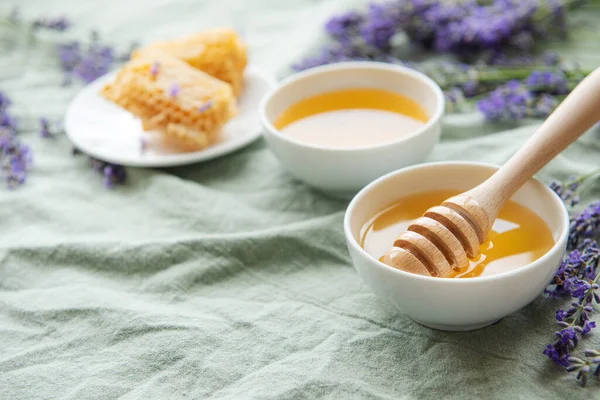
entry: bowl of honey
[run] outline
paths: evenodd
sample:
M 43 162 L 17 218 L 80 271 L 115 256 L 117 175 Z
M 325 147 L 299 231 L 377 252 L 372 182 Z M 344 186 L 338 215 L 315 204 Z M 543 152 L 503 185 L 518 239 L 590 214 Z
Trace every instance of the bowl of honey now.
M 351 201 L 345 214 L 344 227 L 347 245 L 357 273 L 378 296 L 401 312 L 422 325 L 437 329 L 453 331 L 478 329 L 487 326 L 524 307 L 537 297 L 549 283 L 559 266 L 567 244 L 569 216 L 565 206 L 555 193 L 536 179 L 529 180 L 506 204 L 495 221 L 488 240 L 480 246 L 481 254 L 477 259 L 470 260 L 469 266 L 446 278 L 418 275 L 391 267 L 379 260 L 390 249 L 396 237 L 429 208 L 454 195 L 480 184 L 497 170 L 497 166 L 471 162 L 435 162 L 408 167 L 383 176 L 363 188 Z
M 438 142 L 441 131 L 441 120 L 444 109 L 444 96 L 438 85 L 425 75 L 405 67 L 383 63 L 358 61 L 338 63 L 314 68 L 296 74 L 284 80 L 263 98 L 260 109 L 264 136 L 269 147 L 280 162 L 293 176 L 322 191 L 337 195 L 352 195 L 376 178 L 403 167 L 423 162 Z

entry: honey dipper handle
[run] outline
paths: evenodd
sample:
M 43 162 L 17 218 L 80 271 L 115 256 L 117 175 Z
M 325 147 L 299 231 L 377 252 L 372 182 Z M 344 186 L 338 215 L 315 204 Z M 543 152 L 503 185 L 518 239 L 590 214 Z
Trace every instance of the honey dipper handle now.
M 472 190 L 474 198 L 486 204 L 490 218 L 494 219 L 502 206 L 521 186 L 564 149 L 600 120 L 600 67 L 583 79 L 546 120 L 520 150 L 509 159 L 504 166 L 485 182 Z

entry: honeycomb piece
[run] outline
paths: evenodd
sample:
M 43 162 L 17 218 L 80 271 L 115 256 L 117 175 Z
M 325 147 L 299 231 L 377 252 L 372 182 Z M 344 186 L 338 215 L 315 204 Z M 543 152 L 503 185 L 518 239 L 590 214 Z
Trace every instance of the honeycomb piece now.
M 185 37 L 168 41 L 157 42 L 134 52 L 132 58 L 142 57 L 148 51 L 160 50 L 184 61 L 194 67 L 231 85 L 236 96 L 241 94 L 243 87 L 243 72 L 247 62 L 247 47 L 234 30 L 225 28 L 220 28 L 206 31 Z
M 155 129 L 161 132 L 165 142 L 182 150 L 189 151 L 200 150 L 215 141 L 222 126 L 237 113 L 236 101 L 230 85 L 190 66 L 182 61 L 163 52 L 155 50 L 146 52 L 143 57 L 139 57 L 127 63 L 118 73 L 115 81 L 106 85 L 102 91 L 104 97 L 122 107 L 141 119 L 144 130 Z

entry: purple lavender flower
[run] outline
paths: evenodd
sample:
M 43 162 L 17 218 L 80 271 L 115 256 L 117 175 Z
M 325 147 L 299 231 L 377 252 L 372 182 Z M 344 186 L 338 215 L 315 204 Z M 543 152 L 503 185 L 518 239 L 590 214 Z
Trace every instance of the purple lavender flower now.
M 596 328 L 596 323 L 593 321 L 588 321 L 590 320 L 584 322 L 583 329 L 581 334 L 584 336 L 588 335 L 591 331 L 591 329 Z
M 361 36 L 367 44 L 381 50 L 389 50 L 391 39 L 399 29 L 398 20 L 397 18 L 398 14 L 394 12 L 395 8 L 395 4 L 389 3 L 380 4 L 370 3 L 366 21 L 362 24 L 361 31 Z
M 579 203 L 580 199 L 578 193 L 577 195 L 577 190 L 581 183 L 578 179 L 572 178 L 571 180 L 565 183 L 558 181 L 552 181 L 549 186 L 554 192 L 558 194 L 561 199 L 568 205 L 572 207 Z M 576 250 L 570 253 L 570 257 L 575 256 L 579 252 Z
M 8 188 L 12 189 L 19 185 L 24 184 L 26 180 L 28 171 L 32 165 L 33 157 L 31 149 L 25 144 L 21 142 L 14 131 L 3 127 L 0 131 L 0 177 L 5 183 Z
M 152 63 L 150 70 L 151 75 L 155 78 L 158 74 L 160 69 L 160 65 L 159 62 L 156 61 Z
M 568 348 L 573 348 L 578 342 L 578 338 L 575 331 L 571 328 L 570 328 L 559 331 L 557 331 L 556 334 L 558 338 L 558 342 L 559 342 L 563 345 L 570 347 Z
M 65 73 L 65 77 L 63 83 L 66 86 L 72 83 L 73 77 L 79 78 L 88 83 L 93 81 L 107 73 L 116 62 L 120 61 L 119 57 L 115 56 L 115 51 L 111 46 L 101 43 L 97 31 L 92 31 L 90 35 L 91 38 L 88 46 L 84 48 L 80 43 L 76 41 L 60 44 L 57 47 L 62 68 Z
M 103 176 L 103 181 L 104 185 L 108 188 L 113 188 L 115 185 L 122 184 L 126 181 L 126 170 L 123 166 L 102 161 L 97 159 L 91 158 L 92 167 Z
M 590 370 L 590 366 L 586 363 L 585 365 L 574 367 L 576 368 L 569 368 L 567 369 L 569 372 L 578 371 L 578 373 L 576 377 L 577 381 L 581 382 L 581 385 L 584 386 L 586 385 Z M 569 359 L 572 360 L 572 358 Z
M 555 333 L 558 339 L 557 341 L 547 346 L 543 353 L 544 354 L 557 364 L 565 367 L 569 367 L 569 361 L 570 351 L 575 347 L 578 342 L 578 338 L 577 334 L 573 328 L 569 327 Z
M 563 72 L 541 71 L 533 71 L 529 77 L 525 81 L 527 86 L 532 90 L 538 92 L 543 92 L 551 94 L 564 94 L 568 92 L 568 86 L 567 79 Z
M 570 230 L 568 244 L 568 248 L 573 249 L 586 239 L 600 236 L 600 201 L 591 204 L 581 212 L 573 217 L 570 224 Z M 597 248 L 597 244 L 593 247 Z
M 435 47 L 441 51 L 448 51 L 460 53 L 470 53 L 488 49 L 499 49 L 507 45 L 520 48 L 529 48 L 532 42 L 531 35 L 526 29 L 527 23 L 531 20 L 536 10 L 535 1 L 518 2 L 504 1 L 496 1 L 489 5 L 478 5 L 474 3 L 470 3 L 467 14 L 462 17 L 440 26 L 436 31 L 436 40 Z
M 2 112 L 8 108 L 10 105 L 11 107 L 12 102 L 6 95 L 6 94 L 0 91 L 0 112 Z
M 109 71 L 115 60 L 114 53 L 114 49 L 107 45 L 100 43 L 98 39 L 96 39 L 97 34 L 92 33 L 92 40 L 85 54 L 83 54 L 78 63 L 73 69 L 73 74 L 88 83 L 93 81 L 99 77 L 105 74 Z
M 575 278 L 571 278 L 566 281 L 568 282 L 567 286 L 569 290 L 571 295 L 576 298 L 582 298 L 590 287 L 589 283 L 579 279 Z
M 585 262 L 583 255 L 579 249 L 573 249 L 569 254 L 567 259 L 568 263 L 574 266 L 578 266 Z
M 585 361 L 578 357 L 569 357 L 569 361 L 570 365 L 566 368 L 568 372 L 578 372 L 576 376 L 576 380 L 580 382 L 582 386 L 585 386 L 589 377 L 592 368 L 595 364 L 596 367 L 593 373 L 594 376 L 600 376 L 600 357 L 593 355 L 598 352 L 594 350 L 587 350 L 584 352 L 585 356 L 590 361 Z
M 15 117 L 11 113 L 10 115 L 9 109 L 12 104 L 12 102 L 4 93 L 0 91 L 0 127 L 8 130 L 14 133 L 17 129 L 17 121 Z
M 50 131 L 50 124 L 48 119 L 44 117 L 43 117 L 39 119 L 40 123 L 40 136 L 44 138 L 49 138 L 53 137 L 52 133 Z
M 10 113 L 9 109 L 12 103 L 5 93 L 0 92 L 0 178 L 10 190 L 11 189 L 24 183 L 27 177 L 27 174 L 32 165 L 33 159 L 33 154 L 29 146 L 23 143 L 19 138 L 17 134 L 17 120 Z
M 126 172 L 124 166 L 116 165 L 109 164 L 104 167 L 103 174 L 103 179 L 104 185 L 108 188 L 112 188 L 116 184 L 121 184 L 125 182 L 126 176 Z
M 567 367 L 569 366 L 569 356 L 562 351 L 562 346 L 558 347 L 556 343 L 554 344 L 548 344 L 543 353 L 545 355 L 551 359 L 555 363 L 562 366 Z
M 16 130 L 17 128 L 17 121 L 15 117 L 10 114 L 5 110 L 1 112 L 0 113 L 0 127 L 4 127 L 9 128 Z
M 68 42 L 70 43 L 59 44 L 57 47 L 62 68 L 64 72 L 70 73 L 80 61 L 82 56 L 79 42 Z
M 513 80 L 499 87 L 492 92 L 484 99 L 480 100 L 477 104 L 478 109 L 483 113 L 486 119 L 490 121 L 511 120 L 519 120 L 531 114 L 531 107 L 533 103 L 533 96 L 529 90 L 517 80 Z
M 401 29 L 404 30 L 411 39 L 426 48 L 434 47 L 438 49 L 446 48 L 450 48 L 456 37 L 451 35 L 447 35 L 451 30 L 450 25 L 452 25 L 468 16 L 477 5 L 475 1 L 453 2 L 424 1 L 418 0 L 409 0 L 404 2 L 400 1 L 396 2 L 397 15 L 397 19 Z
M 577 291 L 580 287 L 579 281 L 588 282 L 595 279 L 597 265 L 600 258 L 600 251 L 597 242 L 584 239 L 581 243 L 582 251 L 573 248 L 570 253 L 562 262 L 554 277 L 550 287 L 546 289 L 546 293 L 553 297 L 559 297 L 565 295 L 571 295 L 575 292 L 579 294 Z M 588 294 L 587 298 L 581 299 L 574 303 L 577 308 L 582 301 L 591 301 L 590 296 L 594 296 L 595 292 Z M 595 291 L 596 284 L 591 285 Z M 570 308 L 567 313 L 571 310 Z
M 59 31 L 64 31 L 70 28 L 72 24 L 66 17 L 57 17 L 55 18 L 42 18 L 34 20 L 32 26 L 33 30 L 43 29 Z
M 495 0 L 480 2 L 475 0 L 455 1 L 415 0 L 384 1 L 370 4 L 367 12 L 363 14 L 352 12 L 333 17 L 326 25 L 326 29 L 337 44 L 346 43 L 362 43 L 358 52 L 362 54 L 367 53 L 367 59 L 381 58 L 382 54 L 390 56 L 393 49 L 392 38 L 399 32 L 404 32 L 412 42 L 428 49 L 432 48 L 444 52 L 451 52 L 462 58 L 474 61 L 484 55 L 502 54 L 506 51 L 517 51 L 524 53 L 523 60 L 519 60 L 519 65 L 531 65 L 532 57 L 526 53 L 530 51 L 536 40 L 554 31 L 563 32 L 566 9 L 563 0 L 555 0 L 545 3 L 534 0 Z M 320 64 L 340 61 L 338 58 L 321 59 Z
M 356 32 L 359 26 L 364 20 L 364 16 L 359 13 L 355 11 L 351 11 L 333 17 L 326 23 L 325 28 L 328 34 L 334 37 L 338 38 L 342 38 L 348 35 L 352 34 Z
M 434 33 L 438 27 L 454 22 L 463 20 L 466 17 L 477 7 L 475 2 L 471 1 L 467 1 L 463 2 L 430 2 L 429 6 L 423 9 L 422 13 L 422 18 L 425 23 L 421 26 L 417 25 L 420 31 L 418 36 L 423 38 Z
M 176 97 L 180 92 L 180 87 L 177 83 L 173 83 L 170 88 L 169 91 L 170 98 L 171 97 Z
M 545 347 L 544 354 L 557 364 L 566 367 L 569 372 L 579 371 L 576 378 L 584 385 L 591 370 L 591 365 L 596 362 L 600 364 L 600 358 L 589 361 L 584 361 L 577 357 L 571 356 L 571 352 L 577 345 L 580 339 L 590 334 L 592 329 L 596 328 L 596 323 L 590 319 L 594 310 L 593 303 L 600 304 L 600 286 L 597 282 L 600 277 L 600 249 L 597 242 L 593 238 L 600 236 L 600 201 L 589 206 L 571 220 L 568 248 L 570 251 L 561 264 L 550 285 L 545 292 L 553 296 L 568 295 L 574 299 L 567 310 L 557 310 L 556 315 L 557 323 L 562 329 L 556 333 L 559 340 Z M 566 183 L 554 182 L 550 186 L 563 198 L 568 191 L 575 191 L 582 181 L 594 175 L 590 174 L 579 178 L 572 178 Z M 595 357 L 593 352 L 588 352 L 585 357 Z M 594 370 L 600 372 L 600 366 Z
M 213 104 L 212 100 L 209 100 L 208 102 L 203 105 L 198 108 L 200 109 L 198 109 L 200 113 L 204 113 L 205 112 L 213 106 Z
M 567 316 L 567 312 L 563 310 L 557 310 L 556 315 L 556 319 L 559 321 L 563 321 Z

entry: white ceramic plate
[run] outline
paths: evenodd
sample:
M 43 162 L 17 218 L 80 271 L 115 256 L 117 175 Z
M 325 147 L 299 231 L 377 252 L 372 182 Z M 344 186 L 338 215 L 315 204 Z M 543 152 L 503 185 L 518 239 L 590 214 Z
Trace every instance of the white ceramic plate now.
M 260 100 L 275 84 L 274 79 L 262 72 L 256 66 L 249 66 L 245 72 L 245 84 L 244 91 L 239 101 L 239 114 L 228 122 L 223 128 L 218 142 L 201 151 L 187 153 L 167 148 L 160 142 L 158 132 L 143 131 L 141 121 L 125 110 L 103 98 L 99 93 L 104 85 L 114 79 L 116 71 L 105 75 L 83 88 L 69 105 L 65 117 L 65 130 L 68 137 L 78 149 L 98 159 L 122 165 L 137 167 L 168 167 L 189 164 L 208 160 L 228 154 L 249 144 L 260 136 L 261 126 L 258 112 Z M 142 138 L 145 138 L 146 146 L 142 149 Z

